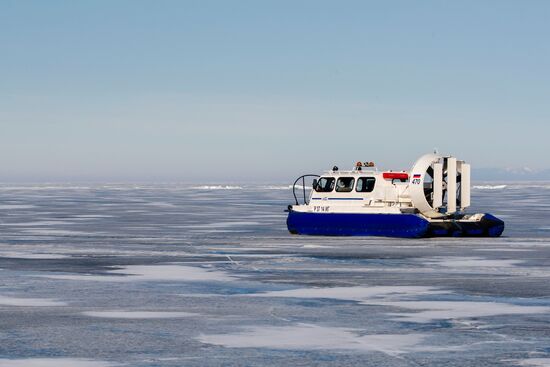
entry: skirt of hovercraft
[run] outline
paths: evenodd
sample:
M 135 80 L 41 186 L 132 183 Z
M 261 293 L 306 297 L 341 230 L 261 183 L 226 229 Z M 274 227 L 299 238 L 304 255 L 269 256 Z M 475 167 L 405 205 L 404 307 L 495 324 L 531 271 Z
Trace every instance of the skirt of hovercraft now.
M 479 222 L 468 222 L 452 221 L 430 222 L 416 214 L 374 214 L 352 213 L 312 213 L 298 212 L 290 210 L 287 220 L 287 226 L 290 233 L 306 235 L 341 236 L 377 236 L 411 238 L 448 236 L 487 237 L 499 237 L 504 228 L 504 222 L 487 213 Z
M 461 221 L 460 220 L 454 221 L 431 221 L 426 236 L 433 237 L 449 236 L 460 237 L 497 237 L 501 235 L 504 229 L 504 222 L 490 214 L 485 214 L 480 221 L 475 222 Z

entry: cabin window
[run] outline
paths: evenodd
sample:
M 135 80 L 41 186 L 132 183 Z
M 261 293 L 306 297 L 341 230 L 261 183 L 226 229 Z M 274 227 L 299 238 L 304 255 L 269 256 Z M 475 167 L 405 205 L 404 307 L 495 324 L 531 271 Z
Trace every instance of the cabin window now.
M 353 188 L 355 181 L 356 180 L 352 177 L 342 177 L 338 179 L 336 186 L 336 191 L 339 192 L 350 192 L 354 189 Z
M 375 184 L 375 180 L 376 181 L 374 177 L 361 177 L 357 179 L 357 184 L 356 191 L 359 192 L 372 192 L 374 188 Z
M 318 179 L 315 189 L 316 192 L 329 192 L 333 191 L 335 183 L 335 179 L 331 177 L 322 177 Z

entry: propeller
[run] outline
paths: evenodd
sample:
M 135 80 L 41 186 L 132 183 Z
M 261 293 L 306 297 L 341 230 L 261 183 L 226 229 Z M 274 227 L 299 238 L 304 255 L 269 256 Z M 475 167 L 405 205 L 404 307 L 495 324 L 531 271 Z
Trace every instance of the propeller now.
M 411 174 L 415 177 L 422 177 L 418 181 L 412 180 L 409 188 L 414 206 L 425 215 L 435 218 L 455 214 L 458 210 L 462 210 L 470 205 L 470 166 L 463 161 L 459 160 L 451 156 L 427 155 L 420 158 L 412 169 Z

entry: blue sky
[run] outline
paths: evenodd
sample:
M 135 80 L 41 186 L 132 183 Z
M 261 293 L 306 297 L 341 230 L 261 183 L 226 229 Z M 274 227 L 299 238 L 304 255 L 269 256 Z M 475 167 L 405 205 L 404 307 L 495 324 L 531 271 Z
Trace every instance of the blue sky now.
M 0 1 L 0 181 L 57 181 L 80 180 L 119 181 L 244 181 L 287 180 L 299 174 L 316 172 L 336 164 L 344 167 L 358 160 L 374 160 L 385 168 L 408 169 L 418 155 L 436 148 L 469 161 L 476 167 L 517 167 L 548 168 L 550 125 L 550 2 L 544 1 L 160 1 Z

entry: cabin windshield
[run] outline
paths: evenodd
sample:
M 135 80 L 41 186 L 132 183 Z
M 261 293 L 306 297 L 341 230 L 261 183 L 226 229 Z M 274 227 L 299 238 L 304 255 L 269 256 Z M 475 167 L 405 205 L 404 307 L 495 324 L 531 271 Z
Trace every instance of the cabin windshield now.
M 374 188 L 375 184 L 375 180 L 376 181 L 374 177 L 361 177 L 357 179 L 357 184 L 356 191 L 359 192 L 372 192 Z
M 331 177 L 322 177 L 318 179 L 317 184 L 314 188 L 316 192 L 329 192 L 333 191 L 335 183 L 335 179 Z
M 336 186 L 336 191 L 339 192 L 350 192 L 352 191 L 354 186 L 355 180 L 353 177 L 342 177 L 338 179 Z

